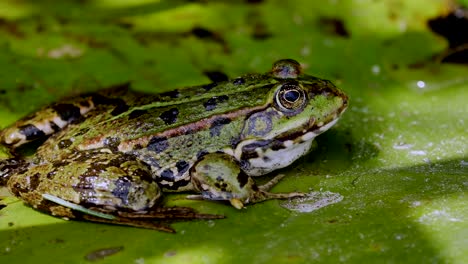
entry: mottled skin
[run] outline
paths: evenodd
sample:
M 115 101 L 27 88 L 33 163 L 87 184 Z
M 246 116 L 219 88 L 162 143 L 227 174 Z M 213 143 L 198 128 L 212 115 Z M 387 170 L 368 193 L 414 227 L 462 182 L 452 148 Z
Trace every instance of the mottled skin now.
M 65 99 L 20 120 L 0 133 L 0 142 L 13 150 L 27 143 L 51 135 L 38 149 L 34 156 L 27 158 L 14 158 L 0 163 L 0 177 L 7 181 L 11 192 L 35 207 L 55 215 L 72 218 L 76 217 L 76 211 L 44 199 L 42 195 L 47 194 L 86 208 L 120 216 L 110 222 L 148 227 L 133 219 L 134 215 L 148 217 L 159 215 L 163 210 L 156 206 L 162 191 L 172 192 L 193 191 L 200 194 L 194 197 L 212 200 L 229 200 L 234 207 L 241 208 L 245 204 L 276 198 L 287 198 L 303 195 L 299 193 L 277 194 L 267 192 L 279 178 L 263 186 L 257 186 L 249 176 L 258 176 L 286 166 L 309 151 L 314 137 L 331 127 L 347 107 L 347 96 L 329 81 L 303 74 L 299 64 L 292 60 L 282 60 L 275 63 L 272 70 L 265 74 L 248 74 L 232 80 L 158 94 L 144 94 L 130 90 L 126 85 L 75 98 Z M 210 217 L 185 209 L 168 209 L 174 217 Z M 95 221 L 108 221 L 83 214 L 85 218 Z

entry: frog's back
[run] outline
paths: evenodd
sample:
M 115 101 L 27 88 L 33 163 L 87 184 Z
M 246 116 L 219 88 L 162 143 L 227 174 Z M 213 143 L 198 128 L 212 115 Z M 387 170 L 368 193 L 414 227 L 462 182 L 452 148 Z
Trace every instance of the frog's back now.
M 199 133 L 211 136 L 216 136 L 224 125 L 240 122 L 248 113 L 264 107 L 266 103 L 266 95 L 273 85 L 274 79 L 270 85 L 256 85 L 263 75 L 249 75 L 229 82 L 225 82 L 215 85 L 199 86 L 158 94 L 145 94 L 129 90 L 119 97 L 120 101 L 118 105 L 98 107 L 84 116 L 84 120 L 80 123 L 69 127 L 66 131 L 62 131 L 55 141 L 64 141 L 69 142 L 68 147 L 75 147 L 79 149 L 91 149 L 109 146 L 118 147 L 120 151 L 127 152 L 147 146 L 153 137 L 178 138 Z M 112 92 L 107 94 L 100 94 L 107 100 L 114 100 Z M 227 142 L 232 139 L 222 140 L 216 140 Z

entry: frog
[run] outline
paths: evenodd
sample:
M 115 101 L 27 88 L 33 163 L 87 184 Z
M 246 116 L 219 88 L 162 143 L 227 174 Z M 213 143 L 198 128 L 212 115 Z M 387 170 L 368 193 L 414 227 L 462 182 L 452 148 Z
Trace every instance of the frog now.
M 169 227 L 156 220 L 187 218 L 194 219 L 215 219 L 223 216 L 199 213 L 187 207 L 165 207 L 160 205 L 163 194 L 186 192 L 193 193 L 187 198 L 226 202 L 237 208 L 271 199 L 289 199 L 305 196 L 302 192 L 274 193 L 269 190 L 278 183 L 284 175 L 277 175 L 263 185 L 256 184 L 254 178 L 288 166 L 311 151 L 314 138 L 334 126 L 348 107 L 348 96 L 330 81 L 305 74 L 300 63 L 292 59 L 283 59 L 275 62 L 267 73 L 249 73 L 236 78 L 221 80 L 207 84 L 150 94 L 132 89 L 130 82 L 98 91 L 62 99 L 24 117 L 0 132 L 0 144 L 8 148 L 14 156 L 0 162 L 0 180 L 12 193 L 34 208 L 52 215 L 68 219 L 78 219 L 170 231 Z M 38 141 L 42 142 L 32 156 L 15 155 L 18 149 Z

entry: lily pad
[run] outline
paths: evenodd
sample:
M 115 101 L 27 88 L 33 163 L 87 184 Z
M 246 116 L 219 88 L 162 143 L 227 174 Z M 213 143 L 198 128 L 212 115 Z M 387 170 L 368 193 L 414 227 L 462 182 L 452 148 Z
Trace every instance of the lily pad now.
M 273 191 L 301 191 L 311 193 L 321 204 L 308 203 L 316 210 L 293 210 L 292 205 L 283 207 L 281 201 L 270 201 L 237 210 L 224 203 L 185 200 L 182 194 L 167 195 L 167 204 L 190 206 L 202 212 L 227 215 L 223 220 L 173 223 L 176 235 L 141 229 L 58 219 L 35 211 L 3 190 L 0 211 L 0 263 L 7 263 L 188 263 L 363 263 L 435 263 L 468 263 L 468 103 L 467 65 L 442 63 L 440 59 L 451 47 L 445 38 L 431 31 L 428 20 L 448 15 L 452 7 L 448 2 L 435 0 L 342 1 L 197 1 L 105 0 L 83 1 L 31 0 L 17 1 L 7 0 L 0 3 L 0 128 L 5 127 L 24 115 L 59 98 L 130 81 L 135 89 L 158 92 L 184 86 L 209 83 L 209 72 L 223 73 L 231 77 L 250 72 L 265 72 L 276 59 L 294 58 L 303 64 L 307 73 L 331 80 L 350 94 L 350 108 L 333 129 L 317 138 L 317 149 L 281 172 L 287 176 Z M 0 149 L 2 159 L 8 155 Z

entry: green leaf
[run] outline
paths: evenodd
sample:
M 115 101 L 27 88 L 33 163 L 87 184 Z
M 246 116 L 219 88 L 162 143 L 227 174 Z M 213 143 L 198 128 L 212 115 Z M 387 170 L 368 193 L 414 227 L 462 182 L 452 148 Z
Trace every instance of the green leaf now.
M 392 1 L 305 1 L 169 1 L 131 0 L 62 1 L 44 0 L 16 1 L 8 0 L 0 2 L 0 127 L 5 127 L 24 115 L 63 96 L 79 93 L 129 81 L 139 90 L 164 91 L 183 86 L 208 83 L 204 71 L 222 71 L 232 77 L 249 72 L 266 72 L 276 59 L 293 58 L 304 64 L 307 73 L 331 80 L 350 94 L 350 107 L 336 127 L 319 137 L 315 151 L 279 172 L 288 175 L 273 192 L 304 191 L 315 195 L 308 201 L 302 201 L 301 210 L 290 210 L 295 204 L 271 200 L 239 211 L 223 203 L 184 200 L 182 194 L 167 195 L 167 204 L 191 206 L 202 212 L 227 215 L 224 220 L 183 222 L 172 224 L 178 234 L 172 234 L 133 228 L 64 220 L 39 213 L 11 196 L 3 200 L 6 207 L 0 210 L 0 263 L 84 263 L 96 260 L 100 263 L 385 263 L 468 263 L 468 196 L 468 82 L 466 65 L 450 65 L 435 61 L 448 47 L 446 40 L 428 30 L 427 20 L 447 13 L 448 3 L 436 0 Z M 2 159 L 7 151 L 0 149 Z

